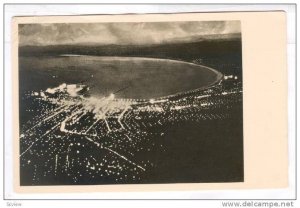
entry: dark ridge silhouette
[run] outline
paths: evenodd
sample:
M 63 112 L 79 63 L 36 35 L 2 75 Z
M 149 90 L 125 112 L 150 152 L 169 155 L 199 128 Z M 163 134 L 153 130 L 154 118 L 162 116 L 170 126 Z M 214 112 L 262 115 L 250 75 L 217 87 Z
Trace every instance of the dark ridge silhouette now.
M 231 40 L 218 40 L 202 41 L 186 43 L 151 45 L 142 46 L 140 45 L 107 45 L 103 46 L 91 45 L 63 45 L 41 46 L 23 46 L 19 47 L 19 56 L 53 56 L 61 54 L 74 54 L 87 55 L 110 56 L 127 56 L 160 58 L 164 58 L 184 60 L 188 61 L 199 57 L 200 56 L 212 56 L 216 57 L 225 55 L 227 56 L 231 54 L 241 54 L 241 43 L 240 39 L 235 39 Z

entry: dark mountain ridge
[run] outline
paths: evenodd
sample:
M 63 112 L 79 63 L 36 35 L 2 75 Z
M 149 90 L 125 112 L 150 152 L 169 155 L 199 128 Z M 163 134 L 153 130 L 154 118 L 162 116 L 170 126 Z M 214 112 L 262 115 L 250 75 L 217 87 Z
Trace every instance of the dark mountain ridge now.
M 63 54 L 90 55 L 101 56 L 121 56 L 163 58 L 175 59 L 189 61 L 196 59 L 202 56 L 209 57 L 207 56 L 212 56 L 216 57 L 220 56 L 230 56 L 230 54 L 241 54 L 242 47 L 241 40 L 237 38 L 238 39 L 218 39 L 202 41 L 191 42 L 185 43 L 168 43 L 164 44 L 148 45 L 104 45 L 100 46 L 96 45 L 62 45 L 40 46 L 19 46 L 19 56 L 55 56 Z

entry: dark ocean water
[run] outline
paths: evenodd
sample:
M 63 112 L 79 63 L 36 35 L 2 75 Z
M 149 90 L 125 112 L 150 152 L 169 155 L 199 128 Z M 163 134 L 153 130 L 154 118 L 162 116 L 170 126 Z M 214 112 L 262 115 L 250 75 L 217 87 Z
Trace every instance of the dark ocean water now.
M 70 84 L 78 84 L 82 82 L 86 85 L 90 86 L 90 91 L 93 96 L 101 97 L 106 96 L 123 88 L 127 88 L 117 94 L 117 98 L 146 99 L 157 98 L 191 90 L 211 85 L 222 77 L 217 72 L 205 67 L 187 62 L 182 62 L 166 59 L 155 59 L 136 57 L 110 57 L 88 56 L 47 56 L 45 57 L 28 57 L 20 58 L 20 81 L 23 85 L 20 85 L 20 92 L 37 91 L 44 90 L 55 87 L 63 83 Z

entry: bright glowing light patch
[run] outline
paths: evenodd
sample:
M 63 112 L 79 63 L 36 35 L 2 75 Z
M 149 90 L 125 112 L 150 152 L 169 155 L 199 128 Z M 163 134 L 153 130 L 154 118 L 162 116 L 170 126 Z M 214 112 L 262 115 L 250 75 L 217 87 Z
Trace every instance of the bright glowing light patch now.
M 115 99 L 115 94 L 111 93 L 109 97 L 111 99 Z

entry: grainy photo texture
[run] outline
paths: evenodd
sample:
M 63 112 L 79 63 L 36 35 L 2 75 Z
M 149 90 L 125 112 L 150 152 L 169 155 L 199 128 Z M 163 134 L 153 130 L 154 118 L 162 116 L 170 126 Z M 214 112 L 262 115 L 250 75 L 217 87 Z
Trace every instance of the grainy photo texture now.
M 241 26 L 240 21 L 177 21 L 173 22 L 130 22 L 19 24 L 19 114 L 20 186 L 55 185 L 145 184 L 176 183 L 243 182 L 244 178 L 243 169 L 243 135 L 242 56 Z

